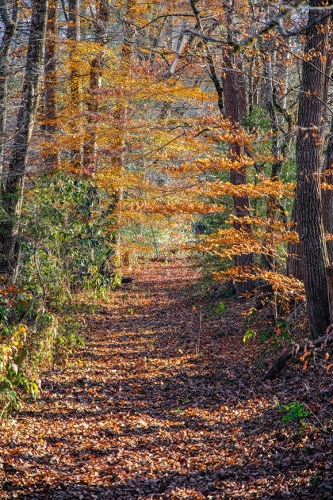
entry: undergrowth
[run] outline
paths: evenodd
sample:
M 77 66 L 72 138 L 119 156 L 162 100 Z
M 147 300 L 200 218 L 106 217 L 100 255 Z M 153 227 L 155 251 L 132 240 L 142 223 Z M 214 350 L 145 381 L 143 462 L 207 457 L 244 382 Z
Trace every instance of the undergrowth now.
M 17 282 L 9 284 L 5 277 L 0 277 L 0 418 L 8 417 L 21 410 L 24 403 L 37 398 L 42 387 L 41 372 L 55 366 L 64 362 L 85 344 L 81 335 L 82 325 L 82 313 L 86 312 L 120 280 L 113 267 L 113 234 L 110 228 L 113 221 L 113 199 L 106 193 L 98 189 L 90 180 L 79 179 L 65 173 L 47 174 L 32 185 L 25 205 L 21 233 L 21 263 Z

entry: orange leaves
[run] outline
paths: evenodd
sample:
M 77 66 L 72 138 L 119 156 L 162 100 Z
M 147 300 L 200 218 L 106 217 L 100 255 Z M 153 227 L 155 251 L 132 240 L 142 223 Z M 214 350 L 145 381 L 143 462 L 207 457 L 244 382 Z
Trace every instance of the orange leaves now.
M 286 183 L 282 181 L 273 181 L 269 179 L 265 179 L 257 184 L 251 184 L 251 183 L 240 185 L 236 185 L 229 182 L 223 182 L 207 183 L 205 186 L 206 193 L 208 189 L 211 196 L 220 196 L 227 195 L 241 197 L 248 196 L 252 198 L 256 198 L 273 196 L 277 198 L 282 197 L 288 197 L 292 198 L 294 195 L 294 183 Z
M 271 233 L 266 230 L 265 226 L 269 227 L 269 222 L 250 217 L 238 218 L 232 216 L 230 221 L 239 224 L 240 230 L 233 227 L 220 230 L 204 238 L 198 245 L 202 251 L 206 251 L 220 256 L 221 258 L 251 252 L 270 255 L 276 255 L 276 246 L 282 242 L 288 240 L 288 233 L 283 225 L 276 222 L 276 233 Z M 255 222 L 260 222 L 264 225 L 264 229 L 259 227 L 253 228 L 252 232 L 248 232 L 248 227 Z M 270 237 L 270 241 L 266 240 Z
M 273 290 L 286 299 L 293 298 L 294 300 L 303 301 L 305 297 L 304 287 L 303 283 L 295 278 L 286 276 L 280 273 L 260 268 L 259 266 L 254 265 L 250 267 L 234 267 L 225 271 L 214 273 L 216 279 L 224 280 L 230 278 L 237 281 L 262 279 L 268 282 L 272 285 Z
M 147 204 L 143 203 L 132 203 L 132 209 L 137 212 L 154 213 L 159 213 L 167 216 L 172 214 L 185 215 L 201 214 L 216 213 L 224 210 L 224 207 L 220 205 L 207 205 L 206 203 L 194 202 L 174 202 L 170 201 L 160 202 L 156 200 L 153 200 Z
M 306 361 L 307 358 L 312 355 L 312 352 L 308 350 L 309 351 L 306 351 L 302 356 L 301 355 L 299 359 L 303 362 Z

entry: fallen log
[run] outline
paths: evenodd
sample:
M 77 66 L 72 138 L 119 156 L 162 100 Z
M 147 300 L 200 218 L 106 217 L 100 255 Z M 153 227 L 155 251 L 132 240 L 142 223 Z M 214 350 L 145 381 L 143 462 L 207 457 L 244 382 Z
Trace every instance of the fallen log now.
M 289 360 L 294 359 L 299 355 L 300 359 L 306 352 L 313 352 L 314 350 L 319 348 L 322 349 L 329 345 L 333 343 L 333 324 L 331 324 L 326 330 L 325 336 L 311 341 L 307 341 L 301 344 L 295 343 L 283 353 L 281 355 L 273 364 L 269 369 L 264 375 L 262 380 L 271 380 L 275 379 L 282 370 L 287 364 Z

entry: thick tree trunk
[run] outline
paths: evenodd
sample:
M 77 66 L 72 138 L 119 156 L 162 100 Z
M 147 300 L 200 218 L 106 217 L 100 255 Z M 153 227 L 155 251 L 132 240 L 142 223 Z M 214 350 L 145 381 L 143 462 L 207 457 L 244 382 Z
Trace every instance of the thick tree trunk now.
M 11 15 L 9 13 L 6 0 L 0 0 L 0 17 L 4 26 L 4 31 L 0 47 L 0 177 L 1 175 L 0 186 L 2 185 L 3 165 L 3 161 L 6 139 L 7 109 L 8 104 L 7 102 L 9 67 L 9 53 L 12 42 L 16 32 L 18 11 L 18 1 L 13 2 L 13 7 Z
M 307 30 L 304 51 L 302 81 L 299 99 L 298 133 L 296 148 L 297 174 L 297 218 L 301 249 L 303 277 L 305 286 L 308 314 L 312 336 L 315 338 L 324 334 L 330 321 L 329 300 L 326 273 L 329 265 L 323 224 L 321 192 L 322 138 L 322 119 L 323 109 L 322 102 L 324 87 L 325 57 L 327 40 L 327 20 L 315 21 L 322 12 L 312 9 L 309 13 L 309 23 L 311 27 Z M 310 7 L 323 6 L 322 0 L 310 0 Z
M 0 221 L 0 274 L 7 274 L 14 280 L 19 256 L 17 239 L 23 198 L 23 191 L 29 147 L 39 100 L 41 77 L 43 71 L 44 53 L 48 0 L 32 0 L 32 8 L 30 32 L 22 94 L 11 156 L 8 169 L 8 173 L 2 199 L 3 210 L 5 215 Z

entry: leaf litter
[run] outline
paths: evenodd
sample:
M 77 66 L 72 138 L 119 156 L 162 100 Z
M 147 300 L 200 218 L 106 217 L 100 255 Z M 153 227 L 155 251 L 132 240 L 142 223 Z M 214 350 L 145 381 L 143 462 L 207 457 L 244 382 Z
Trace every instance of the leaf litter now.
M 260 364 L 260 347 L 252 342 L 244 344 L 244 304 L 225 298 L 223 309 L 217 286 L 208 294 L 198 293 L 201 275 L 188 261 L 179 259 L 169 263 L 153 262 L 134 270 L 134 281 L 113 292 L 111 303 L 103 303 L 98 313 L 88 318 L 85 329 L 86 347 L 75 356 L 63 370 L 56 369 L 44 375 L 41 396 L 37 401 L 26 405 L 24 411 L 13 419 L 1 423 L 0 461 L 0 499 L 245 499 L 333 499 L 332 416 L 333 387 L 331 376 L 314 364 L 304 373 L 296 366 L 289 367 L 273 382 L 262 382 L 263 368 Z M 283 419 L 282 407 L 296 409 L 302 418 Z

